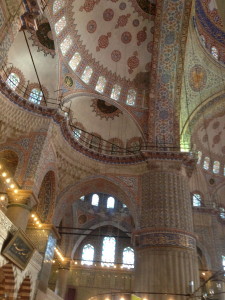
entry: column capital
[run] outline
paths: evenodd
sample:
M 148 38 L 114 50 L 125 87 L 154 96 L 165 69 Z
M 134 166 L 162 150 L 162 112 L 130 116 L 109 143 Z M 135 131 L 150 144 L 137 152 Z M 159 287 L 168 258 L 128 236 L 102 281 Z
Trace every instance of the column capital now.
M 191 176 L 194 169 L 196 165 L 197 159 L 197 157 L 195 153 L 190 152 L 170 151 L 166 151 L 166 149 L 157 151 L 144 150 L 142 151 L 142 155 L 146 157 L 149 171 L 169 171 L 182 172 L 183 174 L 184 175 Z
M 32 191 L 30 190 L 24 190 L 18 189 L 16 193 L 15 192 L 14 190 L 8 189 L 7 192 L 9 198 L 9 202 L 8 207 L 13 206 L 21 206 L 28 209 L 29 210 L 31 210 L 33 206 L 37 204 L 37 200 Z

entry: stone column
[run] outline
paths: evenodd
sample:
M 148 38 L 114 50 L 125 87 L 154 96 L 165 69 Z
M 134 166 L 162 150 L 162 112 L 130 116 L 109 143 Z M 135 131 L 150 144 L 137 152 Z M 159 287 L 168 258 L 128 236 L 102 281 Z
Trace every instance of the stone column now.
M 14 224 L 16 226 L 24 231 L 25 231 L 27 226 L 28 220 L 30 216 L 30 212 L 32 208 L 36 201 L 35 200 L 32 194 L 32 191 L 26 190 L 20 190 L 16 193 L 13 191 L 9 190 L 7 192 L 9 199 L 9 203 L 7 207 L 7 210 L 6 215 Z
M 188 177 L 186 171 L 189 170 L 194 161 L 189 159 L 187 154 L 162 153 L 154 154 L 150 153 L 151 158 L 149 158 L 148 163 L 149 171 L 142 176 L 142 196 L 140 218 L 140 229 L 133 233 L 134 242 L 136 249 L 135 278 L 135 290 L 137 294 L 148 299 L 161 300 L 181 300 L 186 298 L 180 294 L 188 294 L 193 292 L 199 285 L 198 266 L 195 237 L 193 233 L 192 207 L 188 182 Z M 154 295 L 147 294 L 152 292 Z
M 63 266 L 58 269 L 57 279 L 56 283 L 55 292 L 56 294 L 64 299 L 66 293 L 67 287 L 67 281 L 69 273 L 69 266 L 68 264 L 64 266 Z

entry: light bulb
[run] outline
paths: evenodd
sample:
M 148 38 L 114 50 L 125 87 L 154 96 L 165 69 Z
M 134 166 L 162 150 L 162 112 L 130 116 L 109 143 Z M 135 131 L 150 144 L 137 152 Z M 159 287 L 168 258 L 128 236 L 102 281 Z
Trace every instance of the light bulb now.
M 6 181 L 8 183 L 12 180 L 9 178 L 7 178 Z
M 14 193 L 18 193 L 18 190 L 16 189 L 15 188 Z
M 2 174 L 3 177 L 6 177 L 7 175 L 6 171 L 5 173 L 4 171 Z
M 6 197 L 2 196 L 1 195 L 0 200 L 4 200 L 5 198 Z
M 16 185 L 12 184 L 11 183 L 10 188 L 14 188 L 15 186 Z

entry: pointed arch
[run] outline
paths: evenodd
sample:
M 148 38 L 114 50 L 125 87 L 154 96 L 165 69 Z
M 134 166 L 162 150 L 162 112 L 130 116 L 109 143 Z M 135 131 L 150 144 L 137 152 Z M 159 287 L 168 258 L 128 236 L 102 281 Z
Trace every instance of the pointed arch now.
M 37 213 L 43 223 L 47 223 L 51 222 L 52 217 L 55 203 L 55 173 L 52 171 L 48 171 L 44 177 L 40 188 L 38 196 L 39 202 L 37 209 Z
M 95 176 L 87 178 L 81 181 L 76 184 L 68 186 L 66 190 L 65 190 L 58 196 L 57 201 L 53 223 L 57 225 L 59 224 L 68 208 L 73 202 L 78 200 L 81 196 L 94 193 L 103 193 L 111 195 L 117 199 L 119 199 L 122 203 L 126 204 L 134 220 L 135 225 L 138 226 L 138 211 L 136 208 L 136 195 L 124 184 L 123 184 L 121 180 L 119 182 L 117 179 L 99 175 L 100 176 Z

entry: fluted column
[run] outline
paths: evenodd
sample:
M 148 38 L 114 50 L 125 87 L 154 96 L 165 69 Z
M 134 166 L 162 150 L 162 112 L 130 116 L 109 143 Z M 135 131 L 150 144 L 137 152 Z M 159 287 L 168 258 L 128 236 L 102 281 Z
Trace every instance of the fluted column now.
M 186 154 L 179 154 L 176 156 L 168 154 L 157 154 L 153 157 L 149 159 L 149 171 L 142 176 L 142 193 L 140 227 L 133 235 L 136 248 L 135 287 L 135 292 L 142 292 L 141 297 L 151 298 L 147 293 L 158 293 L 158 295 L 154 295 L 154 299 L 166 300 L 173 299 L 184 299 L 184 296 L 177 294 L 189 294 L 199 286 L 198 271 L 198 266 L 195 239 L 193 232 L 192 210 L 187 172 L 193 162 L 187 162 L 188 158 Z M 189 164 L 186 167 L 185 163 Z
M 18 190 L 17 193 L 10 191 L 7 192 L 9 199 L 9 203 L 7 207 L 7 210 L 6 215 L 14 224 L 16 226 L 24 231 L 26 229 L 29 217 L 30 217 L 30 212 L 33 206 L 36 202 L 32 194 L 32 191 L 26 190 Z

